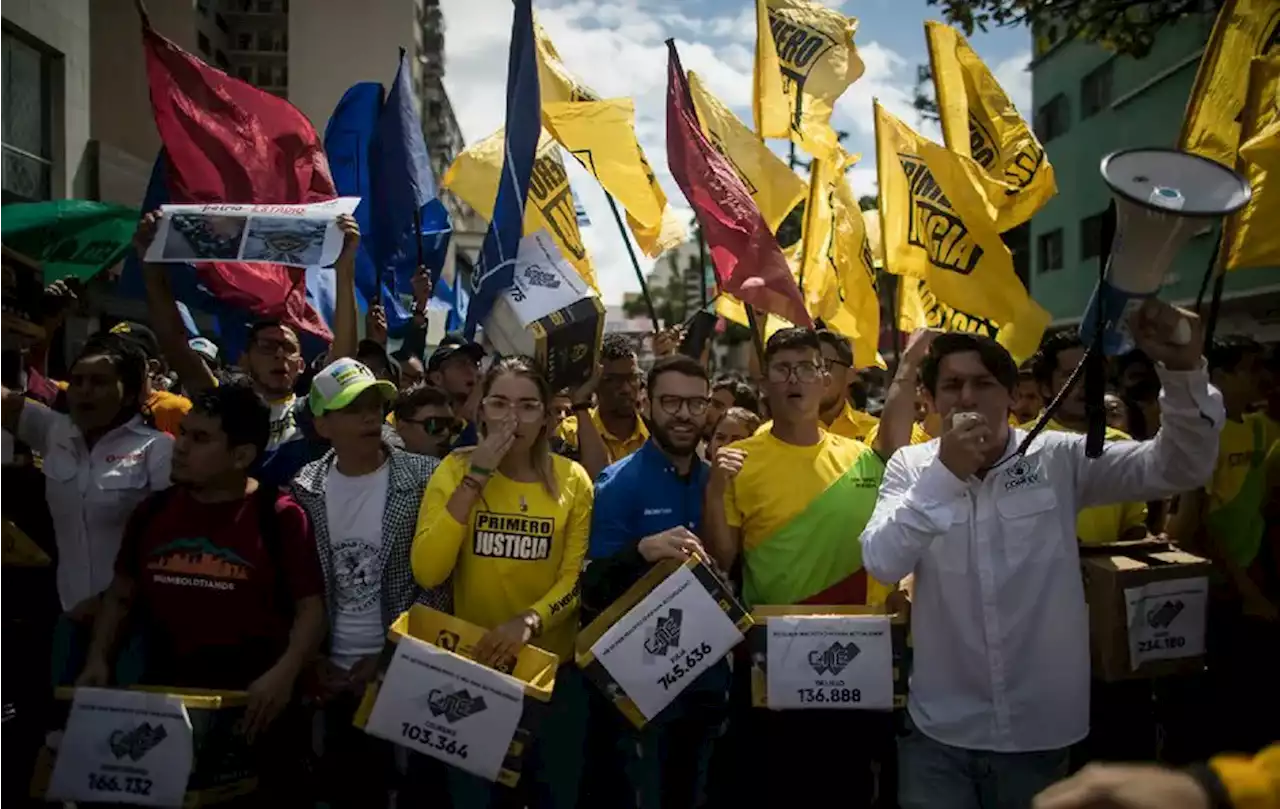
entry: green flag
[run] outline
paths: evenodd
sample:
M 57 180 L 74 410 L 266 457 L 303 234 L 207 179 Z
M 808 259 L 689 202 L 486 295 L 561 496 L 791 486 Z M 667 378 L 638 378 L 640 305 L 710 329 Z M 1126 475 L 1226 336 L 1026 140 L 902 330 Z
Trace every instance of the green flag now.
M 129 248 L 140 215 L 137 210 L 115 204 L 80 200 L 61 200 L 49 202 L 5 205 L 0 211 L 0 236 L 5 246 L 41 264 L 45 284 L 70 277 L 86 280 L 120 261 Z

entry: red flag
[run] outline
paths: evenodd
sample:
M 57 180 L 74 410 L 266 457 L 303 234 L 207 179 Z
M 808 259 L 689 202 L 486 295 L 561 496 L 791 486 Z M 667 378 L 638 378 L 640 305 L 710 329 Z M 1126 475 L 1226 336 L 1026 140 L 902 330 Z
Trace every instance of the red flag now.
M 254 204 L 298 204 L 334 199 L 337 195 L 321 141 L 308 119 L 290 103 L 216 70 L 152 30 L 144 19 L 144 40 L 151 99 L 156 124 L 168 158 L 168 181 L 171 199 L 176 203 L 220 202 Z M 196 266 L 201 280 L 216 297 L 262 316 L 278 317 L 295 328 L 331 341 L 332 337 L 322 318 L 306 301 L 303 269 L 256 263 L 204 263 Z
M 761 311 L 778 315 L 798 325 L 811 326 L 812 322 L 785 257 L 750 195 L 727 160 L 714 148 L 700 128 L 685 76 L 673 40 L 668 40 L 669 55 L 667 129 L 668 164 L 673 177 L 692 206 L 710 250 L 719 288 Z

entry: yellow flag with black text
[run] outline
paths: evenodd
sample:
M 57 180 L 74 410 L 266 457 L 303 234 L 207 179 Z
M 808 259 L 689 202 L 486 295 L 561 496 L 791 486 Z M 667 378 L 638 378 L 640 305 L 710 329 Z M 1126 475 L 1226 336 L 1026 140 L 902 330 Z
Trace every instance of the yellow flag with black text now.
M 739 120 L 736 115 L 706 88 L 696 73 L 688 72 L 688 81 L 700 126 L 712 144 L 729 162 L 751 195 L 770 229 L 775 232 L 785 217 L 805 195 L 806 183 Z
M 996 228 L 997 209 L 990 200 L 1006 192 L 1009 186 L 992 178 L 975 162 L 922 137 L 875 103 L 877 170 L 885 268 L 893 274 L 923 279 L 939 300 L 961 311 L 1002 324 L 999 339 L 1019 363 L 1034 354 L 1050 318 L 1047 312 L 1032 300 L 1014 271 L 1012 257 Z
M 598 291 L 594 270 L 578 224 L 576 207 L 559 145 L 544 128 L 539 141 L 525 204 L 524 234 L 529 234 L 543 228 L 549 233 L 567 260 L 590 286 Z M 468 147 L 457 157 L 446 173 L 442 184 L 487 219 L 491 217 L 503 164 L 504 130 L 500 130 L 482 141 Z
M 820 315 L 829 328 L 847 337 L 853 344 L 855 367 L 885 366 L 878 351 L 880 328 L 880 311 L 875 263 L 869 235 L 853 189 L 844 174 L 844 169 L 853 164 L 851 159 L 834 177 L 830 202 L 833 230 L 828 249 L 829 260 L 833 271 L 823 298 Z
M 1280 4 L 1274 0 L 1227 0 L 1220 10 L 1199 65 L 1184 117 L 1179 143 L 1181 149 L 1212 159 L 1234 170 L 1241 141 L 1241 122 L 1248 92 L 1251 62 L 1254 58 L 1280 55 Z
M 938 110 L 945 143 L 950 150 L 974 159 L 992 177 L 1001 180 L 1010 187 L 1001 198 L 993 200 L 998 208 L 997 227 L 1001 233 L 1028 221 L 1057 191 L 1053 170 L 1040 143 L 990 71 L 959 32 L 947 25 L 929 20 L 925 26 Z
M 1250 65 L 1249 89 L 1243 115 L 1238 168 L 1253 188 L 1252 200 L 1242 210 L 1228 218 L 1224 230 L 1225 268 L 1229 270 L 1244 268 L 1280 266 L 1280 187 L 1280 61 L 1280 55 L 1266 59 L 1256 58 Z
M 839 143 L 830 121 L 836 99 L 864 73 L 864 66 L 853 42 L 858 21 L 810 0 L 756 0 L 764 9 L 757 8 L 757 24 L 767 18 L 768 40 L 763 47 L 758 44 L 754 69 L 753 102 L 760 137 L 790 139 L 814 157 L 834 159 Z M 765 33 L 757 30 L 758 40 L 766 40 Z M 781 74 L 781 81 L 775 80 L 775 72 Z
M 683 242 L 688 235 L 683 220 L 669 208 L 666 197 L 638 141 L 634 124 L 634 105 L 630 99 L 603 99 L 568 70 L 545 30 L 535 20 L 534 24 L 544 125 L 558 142 L 594 176 L 601 185 L 626 211 L 628 224 L 637 244 L 646 255 L 653 257 Z
M 977 333 L 1005 342 L 1000 337 L 1000 327 L 990 320 L 961 311 L 940 301 L 923 279 L 909 276 L 898 277 L 898 327 L 905 335 L 922 328 L 937 329 L 944 331 Z M 1020 362 L 1026 358 L 1016 358 Z

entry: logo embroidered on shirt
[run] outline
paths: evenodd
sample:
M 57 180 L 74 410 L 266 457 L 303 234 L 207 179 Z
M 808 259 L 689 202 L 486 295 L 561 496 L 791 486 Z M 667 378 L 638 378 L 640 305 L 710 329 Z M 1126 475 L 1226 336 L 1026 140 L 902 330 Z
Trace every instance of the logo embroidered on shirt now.
M 673 509 L 667 507 L 665 508 L 645 508 L 643 511 L 643 516 L 654 516 L 672 514 Z
M 1005 473 L 1006 480 L 1005 485 L 1005 490 L 1010 491 L 1039 484 L 1041 480 L 1041 475 L 1038 463 L 1034 466 L 1024 458 L 1019 458 Z

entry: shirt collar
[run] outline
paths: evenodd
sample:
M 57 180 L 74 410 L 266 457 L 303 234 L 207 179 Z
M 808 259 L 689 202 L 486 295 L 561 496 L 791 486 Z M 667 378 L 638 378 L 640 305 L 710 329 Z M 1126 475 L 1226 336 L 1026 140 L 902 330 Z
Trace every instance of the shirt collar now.
M 598 407 L 591 410 L 591 417 L 602 437 L 615 443 L 629 443 L 639 440 L 649 439 L 649 433 L 640 412 L 635 413 L 636 426 L 632 433 L 624 438 L 616 436 L 609 432 L 600 415 Z
M 636 453 L 645 465 L 646 470 L 661 470 L 665 473 L 683 480 L 690 480 L 697 482 L 704 473 L 709 469 L 709 465 L 695 453 L 692 458 L 689 476 L 681 475 L 669 458 L 650 436 Z

